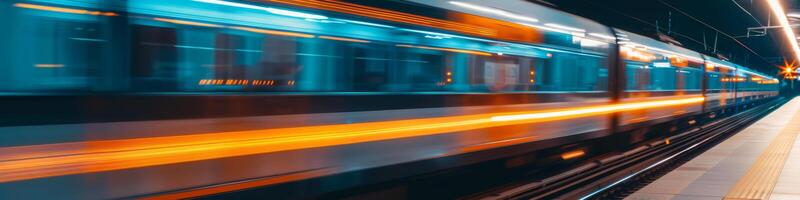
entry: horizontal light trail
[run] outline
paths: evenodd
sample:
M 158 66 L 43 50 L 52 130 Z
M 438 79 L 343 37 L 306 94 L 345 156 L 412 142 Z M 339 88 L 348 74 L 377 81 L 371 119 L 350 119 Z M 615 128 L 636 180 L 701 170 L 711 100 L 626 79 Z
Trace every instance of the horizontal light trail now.
M 396 46 L 400 47 L 415 48 L 433 50 L 445 51 L 461 53 L 465 53 L 477 55 L 488 56 L 492 56 L 492 54 L 484 52 L 479 51 L 467 50 L 457 49 L 447 48 L 431 47 L 425 46 L 409 45 L 401 44 Z
M 176 24 L 189 25 L 197 26 L 212 27 L 222 27 L 224 26 L 213 24 L 204 23 L 188 21 L 172 19 L 160 18 L 153 18 L 153 20 L 158 21 L 172 23 Z
M 288 36 L 297 37 L 308 38 L 312 38 L 316 36 L 309 34 L 307 34 L 290 32 L 262 29 L 253 28 L 245 27 L 238 27 L 234 26 L 229 28 L 240 30 L 258 33 L 275 35 Z
M 56 12 L 76 14 L 92 15 L 101 16 L 108 16 L 110 17 L 114 16 L 118 16 L 118 14 L 111 12 L 92 11 L 88 10 L 78 9 L 67 8 L 51 6 L 38 5 L 34 4 L 21 3 L 17 3 L 13 6 L 23 8 L 40 10 Z
M 326 39 L 342 41 L 354 42 L 363 43 L 370 43 L 370 41 L 357 39 L 347 38 L 338 37 L 330 36 L 319 36 L 319 38 Z
M 570 110 L 525 114 L 512 115 L 496 116 L 491 118 L 492 121 L 511 121 L 522 120 L 541 119 L 559 117 L 571 116 L 589 114 L 598 114 L 612 112 L 641 109 L 655 107 L 659 107 L 695 103 L 702 102 L 705 97 L 698 97 L 696 98 L 691 98 L 675 100 L 642 102 L 634 103 L 627 103 L 612 105 L 608 105 L 593 107 Z
M 0 148 L 0 182 L 7 182 L 66 175 L 125 169 L 248 155 L 359 143 L 456 132 L 494 127 L 525 124 L 599 115 L 622 111 L 701 103 L 705 97 L 685 97 L 680 99 L 657 100 L 644 102 L 636 102 L 535 111 L 495 113 L 376 122 L 298 127 L 174 136 L 51 144 Z

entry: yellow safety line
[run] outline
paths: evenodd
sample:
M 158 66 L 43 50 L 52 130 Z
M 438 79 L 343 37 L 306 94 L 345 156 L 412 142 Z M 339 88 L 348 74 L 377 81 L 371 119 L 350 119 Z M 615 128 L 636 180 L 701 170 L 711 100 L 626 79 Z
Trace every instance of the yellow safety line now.
M 800 112 L 796 112 L 789 122 L 771 142 L 764 151 L 753 164 L 744 176 L 740 178 L 736 185 L 729 190 L 724 199 L 767 199 L 771 193 L 777 182 L 784 165 L 792 149 L 800 128 L 800 123 L 792 123 L 795 122 L 800 122 Z

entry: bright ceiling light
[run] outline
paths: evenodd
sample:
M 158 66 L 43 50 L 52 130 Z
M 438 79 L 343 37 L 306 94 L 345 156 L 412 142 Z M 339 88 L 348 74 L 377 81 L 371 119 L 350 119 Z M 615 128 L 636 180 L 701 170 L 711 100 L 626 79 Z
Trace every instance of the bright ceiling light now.
M 793 31 L 789 23 L 783 8 L 778 0 L 767 0 L 768 3 L 772 11 L 778 19 L 779 22 L 782 27 L 787 39 L 790 44 L 795 55 L 795 60 L 800 60 L 800 47 L 798 44 L 795 33 Z
M 788 13 L 786 16 L 788 17 L 795 18 L 800 18 L 800 13 Z
M 309 19 L 328 19 L 328 17 L 320 15 L 306 13 L 300 12 L 281 9 L 266 7 L 257 6 L 248 4 L 232 2 L 225 1 L 219 0 L 195 0 L 193 1 L 200 2 L 228 6 L 251 9 L 267 11 L 273 14 L 282 15 L 291 17 L 295 17 Z
M 521 15 L 498 9 L 483 6 L 466 3 L 462 2 L 454 1 L 449 1 L 449 3 L 455 5 L 466 8 L 479 11 L 484 12 L 490 13 L 506 17 L 514 19 L 519 20 L 530 22 L 538 22 L 539 20 L 537 19 Z

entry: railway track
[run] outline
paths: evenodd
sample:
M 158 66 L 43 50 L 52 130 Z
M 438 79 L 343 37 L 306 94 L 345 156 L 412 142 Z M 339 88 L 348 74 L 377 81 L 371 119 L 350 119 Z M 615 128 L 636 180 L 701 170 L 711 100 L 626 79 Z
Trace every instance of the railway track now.
M 605 154 L 595 159 L 590 160 L 563 172 L 544 178 L 520 182 L 478 195 L 467 198 L 470 199 L 495 200 L 538 199 L 621 199 L 625 197 L 719 143 L 766 115 L 787 101 L 782 98 L 773 100 L 739 113 L 701 125 L 666 138 L 657 139 L 626 151 Z

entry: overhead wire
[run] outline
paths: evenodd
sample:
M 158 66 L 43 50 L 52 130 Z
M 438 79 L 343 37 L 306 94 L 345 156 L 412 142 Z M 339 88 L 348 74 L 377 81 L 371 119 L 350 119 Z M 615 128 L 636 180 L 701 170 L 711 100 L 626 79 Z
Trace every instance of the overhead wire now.
M 708 24 L 701 20 L 700 20 L 684 11 L 662 0 L 659 0 L 659 2 L 666 6 L 671 8 L 689 18 L 696 21 L 701 24 L 711 29 L 716 31 L 721 34 L 731 39 L 738 44 L 758 57 L 765 62 L 769 64 L 775 65 L 775 63 L 771 62 L 761 55 L 731 35 L 726 32 L 722 31 L 715 27 Z

